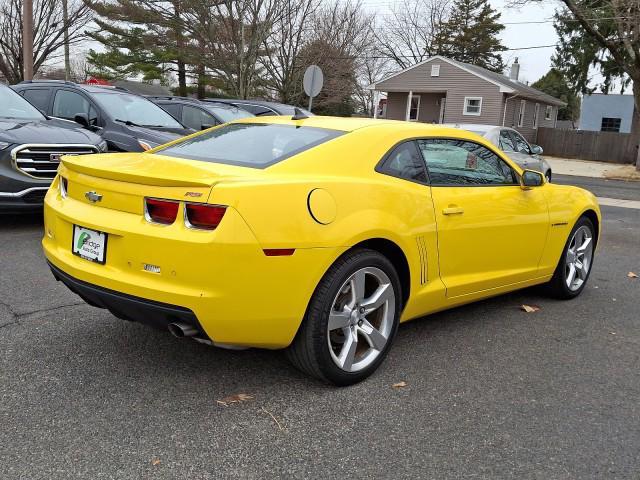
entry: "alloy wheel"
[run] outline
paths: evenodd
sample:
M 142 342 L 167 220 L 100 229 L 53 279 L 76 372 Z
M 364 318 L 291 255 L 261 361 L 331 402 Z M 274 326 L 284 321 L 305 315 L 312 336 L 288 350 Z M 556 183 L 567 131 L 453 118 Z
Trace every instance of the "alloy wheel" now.
M 580 289 L 586 280 L 591 266 L 593 254 L 593 238 L 591 230 L 586 226 L 583 225 L 574 232 L 568 247 L 565 260 L 565 282 L 570 291 L 576 291 Z
M 331 356 L 335 364 L 341 369 L 347 372 L 359 372 L 371 364 L 384 350 L 392 333 L 395 310 L 395 294 L 392 282 L 385 272 L 375 267 L 366 267 L 358 270 L 345 281 L 334 298 L 328 320 L 327 339 Z

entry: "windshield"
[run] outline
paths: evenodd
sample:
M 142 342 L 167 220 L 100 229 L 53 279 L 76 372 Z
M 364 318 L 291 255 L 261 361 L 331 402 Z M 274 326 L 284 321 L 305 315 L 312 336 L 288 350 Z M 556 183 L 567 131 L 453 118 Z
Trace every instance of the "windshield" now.
M 41 112 L 16 92 L 8 87 L 0 86 L 0 117 L 9 118 L 31 120 L 42 120 L 45 118 Z
M 188 159 L 245 166 L 257 168 L 263 168 L 309 149 L 343 134 L 344 132 L 313 127 L 297 127 L 293 125 L 240 123 L 225 125 L 160 149 L 153 153 Z
M 152 102 L 144 98 L 135 95 L 119 93 L 102 92 L 92 93 L 95 99 L 112 119 L 125 122 L 129 122 L 138 126 L 147 127 L 185 128 L 164 110 Z
M 229 122 L 235 120 L 243 118 L 254 117 L 255 115 L 247 111 L 237 107 L 233 106 L 222 106 L 218 105 L 214 106 L 208 105 L 207 108 L 210 111 L 215 115 L 222 120 L 223 123 Z

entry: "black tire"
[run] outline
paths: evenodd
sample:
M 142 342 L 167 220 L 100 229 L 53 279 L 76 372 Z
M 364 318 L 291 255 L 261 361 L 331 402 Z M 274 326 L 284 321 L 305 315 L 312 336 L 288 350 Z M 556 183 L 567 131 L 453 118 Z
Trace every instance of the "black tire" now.
M 374 372 L 386 357 L 396 335 L 402 306 L 402 296 L 400 280 L 392 263 L 384 256 L 377 251 L 366 249 L 355 249 L 345 253 L 333 264 L 320 281 L 310 301 L 304 318 L 294 340 L 286 352 L 288 359 L 302 372 L 326 382 L 339 386 L 346 386 L 362 381 Z M 345 282 L 359 269 L 373 267 L 383 271 L 391 281 L 394 290 L 395 306 L 391 329 L 386 344 L 371 364 L 357 372 L 349 372 L 340 368 L 332 358 L 327 337 L 329 314 L 333 306 L 334 299 Z
M 548 170 L 545 174 L 545 176 L 547 183 L 551 183 L 552 178 L 552 174 L 551 170 Z
M 550 296 L 560 299 L 571 299 L 577 297 L 585 287 L 593 267 L 593 259 L 592 259 L 585 279 L 580 287 L 576 290 L 571 290 L 566 283 L 566 262 L 567 252 L 574 234 L 581 227 L 585 226 L 591 231 L 593 246 L 594 250 L 597 237 L 597 233 L 591 220 L 583 215 L 575 224 L 568 237 L 554 273 L 553 277 L 547 285 L 547 291 Z

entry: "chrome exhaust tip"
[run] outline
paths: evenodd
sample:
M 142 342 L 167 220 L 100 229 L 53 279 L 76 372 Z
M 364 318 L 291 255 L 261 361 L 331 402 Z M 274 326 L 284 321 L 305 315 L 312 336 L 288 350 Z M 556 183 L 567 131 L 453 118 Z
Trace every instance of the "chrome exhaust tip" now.
M 192 337 L 198 334 L 198 330 L 190 325 L 183 323 L 172 323 L 168 325 L 169 332 L 174 336 L 178 338 Z

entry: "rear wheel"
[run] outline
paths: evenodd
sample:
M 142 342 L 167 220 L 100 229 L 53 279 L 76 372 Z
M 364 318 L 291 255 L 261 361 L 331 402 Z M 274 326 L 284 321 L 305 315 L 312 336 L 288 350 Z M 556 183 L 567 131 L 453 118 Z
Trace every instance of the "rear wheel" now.
M 578 296 L 584 288 L 590 274 L 592 266 L 596 232 L 592 222 L 586 217 L 581 217 L 575 225 L 570 234 L 555 272 L 548 286 L 551 294 L 556 298 L 569 299 Z
M 386 355 L 396 334 L 401 307 L 401 287 L 396 270 L 388 259 L 376 251 L 359 249 L 347 253 L 336 262 L 323 277 L 315 291 L 297 335 L 287 352 L 292 363 L 301 370 L 322 380 L 338 385 L 349 385 L 363 380 L 375 371 Z
M 549 183 L 551 182 L 552 175 L 551 170 L 547 170 L 545 173 L 545 177 L 548 184 Z

